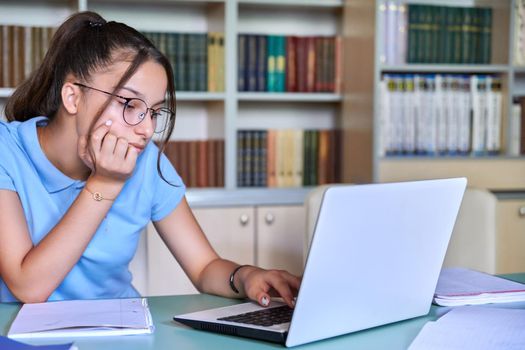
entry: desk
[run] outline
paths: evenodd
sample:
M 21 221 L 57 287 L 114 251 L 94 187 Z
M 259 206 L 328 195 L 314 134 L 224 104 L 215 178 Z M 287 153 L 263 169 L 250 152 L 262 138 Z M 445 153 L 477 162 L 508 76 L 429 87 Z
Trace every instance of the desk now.
M 184 295 L 180 296 L 148 297 L 149 304 L 156 330 L 153 335 L 139 335 L 135 336 L 78 338 L 73 340 L 80 350 L 111 350 L 120 349 L 133 350 L 164 349 L 216 349 L 241 350 L 285 349 L 281 345 L 194 330 L 178 324 L 172 321 L 173 315 L 215 307 L 235 304 L 239 301 L 207 295 Z M 434 320 L 449 309 L 433 305 L 428 315 L 346 335 L 297 347 L 293 349 L 331 349 L 387 349 L 391 350 L 406 349 L 426 322 Z M 0 330 L 5 336 L 10 325 L 20 307 L 20 304 L 0 304 Z M 50 344 L 71 341 L 70 339 L 63 339 L 26 341 L 34 344 Z M 513 280 L 525 283 L 525 273 L 502 276 Z M 525 307 L 521 302 L 518 307 Z

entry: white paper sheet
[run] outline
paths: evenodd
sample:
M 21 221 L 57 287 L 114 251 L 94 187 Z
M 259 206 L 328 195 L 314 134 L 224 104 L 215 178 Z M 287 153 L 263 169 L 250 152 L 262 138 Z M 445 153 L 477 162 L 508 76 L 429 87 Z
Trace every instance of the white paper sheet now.
M 428 322 L 422 329 L 408 350 L 440 350 L 444 349 L 451 350 L 520 350 L 525 349 L 525 309 L 517 309 L 471 306 L 466 306 L 453 309 L 435 322 Z

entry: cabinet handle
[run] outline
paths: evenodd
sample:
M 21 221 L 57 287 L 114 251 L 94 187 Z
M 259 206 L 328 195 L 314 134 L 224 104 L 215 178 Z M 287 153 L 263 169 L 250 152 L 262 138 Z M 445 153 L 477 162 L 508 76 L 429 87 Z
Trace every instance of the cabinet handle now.
M 520 207 L 519 210 L 519 216 L 524 217 L 525 217 L 525 207 Z
M 273 223 L 275 220 L 275 216 L 271 213 L 267 213 L 265 216 L 265 222 L 269 225 L 273 224 Z
M 240 223 L 242 226 L 246 226 L 248 224 L 249 220 L 249 216 L 246 214 L 242 214 L 240 217 Z

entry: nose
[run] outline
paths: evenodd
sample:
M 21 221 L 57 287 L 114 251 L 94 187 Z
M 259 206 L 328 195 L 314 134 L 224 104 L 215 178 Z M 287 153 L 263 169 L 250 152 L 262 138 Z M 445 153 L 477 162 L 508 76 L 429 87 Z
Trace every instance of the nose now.
M 151 116 L 151 109 L 146 110 L 146 115 L 144 118 L 140 123 L 135 126 L 135 131 L 138 135 L 139 134 L 148 139 L 151 138 L 154 132 L 155 128 L 155 124 L 152 117 Z

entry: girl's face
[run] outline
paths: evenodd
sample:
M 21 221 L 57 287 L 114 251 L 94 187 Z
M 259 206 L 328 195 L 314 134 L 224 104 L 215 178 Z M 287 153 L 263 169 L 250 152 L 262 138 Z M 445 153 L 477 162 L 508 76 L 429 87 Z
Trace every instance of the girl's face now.
M 153 61 L 149 60 L 140 66 L 131 78 L 115 94 L 127 98 L 138 98 L 144 101 L 147 107 L 157 109 L 164 107 L 167 85 L 166 71 L 161 65 Z M 126 100 L 116 97 L 112 97 L 110 102 L 92 128 L 94 129 L 111 119 L 110 133 L 120 138 L 124 138 L 140 153 L 151 138 L 155 130 L 155 125 L 151 117 L 151 110 L 148 111 L 144 119 L 138 125 L 130 125 L 122 118 Z M 102 92 L 87 88 L 83 88 L 85 96 L 85 102 L 77 126 L 79 135 L 84 135 L 88 133 L 95 117 L 100 108 L 105 104 L 110 96 Z M 114 64 L 104 71 L 93 74 L 90 81 L 86 86 L 111 93 L 121 77 L 128 68 L 130 63 L 121 61 Z

